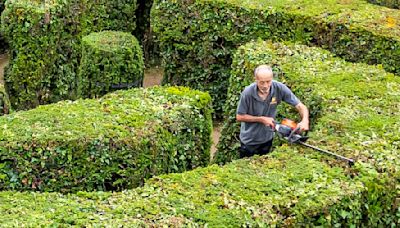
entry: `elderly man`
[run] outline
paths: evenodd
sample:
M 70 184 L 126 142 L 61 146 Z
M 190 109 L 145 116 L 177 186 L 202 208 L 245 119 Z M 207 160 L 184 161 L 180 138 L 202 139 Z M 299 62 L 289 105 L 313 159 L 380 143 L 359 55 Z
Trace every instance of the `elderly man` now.
M 273 73 L 271 67 L 267 65 L 259 65 L 254 71 L 255 82 L 248 86 L 242 91 L 239 103 L 237 109 L 237 113 L 236 117 L 237 121 L 241 122 L 240 137 L 241 144 L 240 151 L 240 158 L 256 155 L 254 154 L 263 155 L 269 153 L 272 145 L 275 125 L 274 120 L 277 110 L 277 105 L 282 101 L 283 101 L 295 107 L 299 113 L 302 119 L 297 126 L 301 131 L 307 131 L 309 128 L 309 112 L 307 108 L 293 93 L 287 86 L 282 83 L 273 80 Z

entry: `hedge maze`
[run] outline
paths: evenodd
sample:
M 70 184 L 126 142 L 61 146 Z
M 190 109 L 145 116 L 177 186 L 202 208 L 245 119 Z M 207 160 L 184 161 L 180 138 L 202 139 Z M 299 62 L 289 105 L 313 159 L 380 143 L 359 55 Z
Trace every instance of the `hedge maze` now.
M 53 1 L 51 5 L 25 0 L 9 2 L 2 16 L 3 33 L 8 37 L 16 37 L 10 44 L 11 64 L 7 72 L 5 97 L 9 91 L 11 106 L 18 110 L 39 106 L 31 110 L 11 113 L 0 118 L 0 224 L 5 227 L 29 226 L 116 226 L 151 227 L 155 226 L 194 227 L 394 227 L 400 226 L 400 135 L 399 131 L 400 85 L 400 14 L 398 1 L 335 0 L 323 2 L 303 0 L 298 1 L 172 0 L 138 1 L 140 10 L 133 15 L 147 15 L 151 5 L 151 26 L 157 37 L 164 64 L 164 84 L 188 87 L 157 87 L 146 89 L 138 88 L 113 92 L 113 84 L 142 81 L 144 65 L 139 43 L 129 32 L 138 28 L 136 22 L 149 20 L 132 16 L 138 5 L 130 1 L 120 1 L 98 4 L 87 1 Z M 267 155 L 237 160 L 239 126 L 235 119 L 236 106 L 242 89 L 253 81 L 253 70 L 259 63 L 273 66 L 275 79 L 288 85 L 310 110 L 312 122 L 309 143 L 356 160 L 353 166 L 307 148 L 275 141 L 274 151 Z M 212 114 L 224 122 L 217 151 L 210 165 Z M 278 117 L 297 118 L 297 113 L 287 106 L 281 106 Z M 30 39 L 26 34 L 43 34 L 36 40 Z M 77 100 L 43 105 L 68 98 Z M 61 33 L 56 35 L 53 23 L 61 28 Z M 46 25 L 48 14 L 52 22 Z M 79 99 L 87 97 L 100 97 L 96 99 Z

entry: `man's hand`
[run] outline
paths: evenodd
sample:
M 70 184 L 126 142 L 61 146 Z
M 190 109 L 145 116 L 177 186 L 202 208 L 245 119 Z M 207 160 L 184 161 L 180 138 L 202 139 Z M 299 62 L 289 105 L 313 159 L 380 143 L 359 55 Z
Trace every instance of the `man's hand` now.
M 309 129 L 309 125 L 308 121 L 302 121 L 297 124 L 297 128 L 302 132 L 310 130 Z
M 242 122 L 257 122 L 263 124 L 267 126 L 271 126 L 274 130 L 275 126 L 275 123 L 273 118 L 264 116 L 254 116 L 246 114 L 241 114 L 243 115 L 237 114 L 236 117 L 237 121 Z
M 259 119 L 260 117 L 260 122 L 265 125 L 268 126 L 269 126 L 273 129 L 275 129 L 275 124 L 274 119 L 270 117 L 260 116 Z
M 299 130 L 303 132 L 304 131 L 308 131 L 309 129 L 309 113 L 308 109 L 305 105 L 300 102 L 299 104 L 294 107 L 298 110 L 298 111 L 302 119 L 297 125 L 297 128 L 299 128 Z

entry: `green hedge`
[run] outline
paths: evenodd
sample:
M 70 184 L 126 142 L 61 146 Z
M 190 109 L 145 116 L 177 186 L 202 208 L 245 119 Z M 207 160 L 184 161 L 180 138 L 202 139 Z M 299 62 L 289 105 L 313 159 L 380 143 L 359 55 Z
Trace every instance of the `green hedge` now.
M 277 80 L 285 82 L 311 110 L 312 118 L 315 123 L 311 127 L 309 143 L 328 150 L 370 165 L 369 171 L 359 176 L 366 178 L 363 182 L 368 187 L 367 202 L 373 205 L 368 216 L 371 224 L 383 224 L 388 221 L 392 221 L 394 212 L 392 206 L 399 209 L 399 205 L 395 205 L 395 195 L 400 198 L 400 141 L 399 123 L 400 115 L 397 110 L 400 104 L 400 78 L 386 72 L 380 67 L 349 63 L 335 57 L 327 51 L 300 45 L 283 44 L 260 41 L 250 43 L 240 47 L 234 56 L 232 67 L 228 97 L 224 110 L 227 117 L 222 130 L 222 136 L 219 142 L 216 162 L 221 163 L 237 158 L 237 149 L 240 144 L 237 139 L 240 128 L 235 119 L 236 106 L 242 90 L 253 81 L 253 69 L 260 64 L 270 64 L 274 66 Z M 331 165 L 338 165 L 342 163 L 322 154 L 319 159 L 327 160 Z M 379 181 L 371 177 L 369 172 L 379 172 Z M 283 115 L 289 114 L 281 110 Z M 309 149 L 304 152 L 309 153 Z
M 217 112 L 221 113 L 228 86 L 229 70 L 232 60 L 232 54 L 238 46 L 258 37 L 276 40 L 289 40 L 310 45 L 321 46 L 346 59 L 352 61 L 382 64 L 386 70 L 400 74 L 400 22 L 400 14 L 398 10 L 384 8 L 370 4 L 363 0 L 345 1 L 328 1 L 321 4 L 309 0 L 289 1 L 273 1 L 201 0 L 186 1 L 182 0 L 155 0 L 152 10 L 152 25 L 161 46 L 162 55 L 165 60 L 165 73 L 164 82 L 188 85 L 194 88 L 210 91 Z
M 98 100 L 89 100 L 65 101 L 54 104 L 41 106 L 28 111 L 17 112 L 0 118 L 0 190 L 9 189 L 72 192 L 83 190 L 118 190 L 135 187 L 142 184 L 144 179 L 156 174 L 183 171 L 208 164 L 210 159 L 211 133 L 212 125 L 210 103 L 211 99 L 208 94 L 182 87 L 156 87 L 149 89 L 134 89 L 115 92 L 105 96 Z
M 400 9 L 400 1 L 398 0 L 369 0 L 367 1 L 373 4 L 376 4 L 384 6 L 391 8 L 398 9 Z
M 76 94 L 77 83 L 76 79 L 81 53 L 81 38 L 89 33 L 104 30 L 111 30 L 133 32 L 136 26 L 135 20 L 136 0 L 127 0 L 117 1 L 101 0 L 97 1 L 81 0 L 73 1 L 55 0 L 45 4 L 44 1 L 20 0 L 20 1 L 7 1 L 7 7 L 2 15 L 2 28 L 10 46 L 10 65 L 5 75 L 6 87 L 9 93 L 12 105 L 16 110 L 33 108 L 40 104 L 45 104 L 66 99 L 75 99 L 80 97 Z
M 3 227 L 24 226 L 63 226 L 67 225 L 86 226 L 126 226 L 151 227 L 155 226 L 190 227 L 293 227 L 316 226 L 334 227 L 345 226 L 361 226 L 364 219 L 361 212 L 366 209 L 361 203 L 361 192 L 366 189 L 359 180 L 348 177 L 345 170 L 338 167 L 332 168 L 328 165 L 313 159 L 306 158 L 290 147 L 282 147 L 280 151 L 263 157 L 255 157 L 248 159 L 237 160 L 223 167 L 215 165 L 179 174 L 171 174 L 153 178 L 142 188 L 116 193 L 105 193 L 101 192 L 91 193 L 80 192 L 73 195 L 64 195 L 56 193 L 0 192 L 0 221 Z
M 87 36 L 83 37 L 82 44 L 82 55 L 78 73 L 78 82 L 79 94 L 83 97 L 98 97 L 117 89 L 137 87 L 142 86 L 143 81 L 144 67 L 143 54 L 139 42 L 134 36 L 129 33 L 112 31 L 102 31 L 104 32 L 92 33 Z

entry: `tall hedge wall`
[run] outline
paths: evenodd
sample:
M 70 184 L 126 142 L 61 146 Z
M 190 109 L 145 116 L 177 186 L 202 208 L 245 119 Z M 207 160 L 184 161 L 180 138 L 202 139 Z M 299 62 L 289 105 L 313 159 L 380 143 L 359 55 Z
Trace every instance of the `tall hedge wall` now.
M 0 221 L 4 227 L 21 226 L 63 226 L 67 225 L 86 226 L 97 226 L 160 227 L 164 225 L 171 227 L 292 227 L 315 226 L 329 227 L 350 226 L 362 226 L 364 217 L 362 212 L 367 210 L 360 193 L 366 189 L 357 178 L 351 179 L 342 168 L 333 168 L 319 161 L 307 158 L 297 152 L 295 148 L 282 147 L 280 151 L 264 157 L 254 157 L 250 159 L 237 160 L 223 167 L 214 165 L 179 174 L 171 174 L 153 178 L 142 188 L 116 193 L 88 193 L 82 192 L 68 196 L 55 193 L 38 193 L 0 192 L 0 214 Z
M 276 79 L 289 85 L 297 96 L 311 109 L 312 118 L 319 117 L 311 127 L 309 143 L 336 153 L 370 165 L 369 171 L 360 176 L 365 176 L 364 185 L 369 186 L 367 199 L 377 202 L 373 205 L 375 211 L 369 216 L 372 223 L 380 223 L 392 220 L 391 216 L 400 210 L 400 206 L 395 198 L 400 198 L 400 132 L 398 131 L 400 115 L 398 110 L 400 103 L 400 78 L 386 72 L 380 67 L 349 63 L 338 58 L 334 58 L 331 53 L 317 48 L 310 48 L 305 46 L 258 41 L 247 44 L 239 48 L 234 57 L 232 67 L 228 97 L 225 108 L 225 115 L 228 116 L 224 124 L 216 158 L 217 163 L 237 158 L 239 125 L 235 120 L 235 113 L 241 90 L 253 81 L 253 69 L 260 64 L 270 64 L 275 67 Z M 319 156 L 319 159 L 327 160 L 331 165 L 338 165 L 342 163 L 326 156 Z M 370 172 L 379 174 L 379 182 L 374 178 L 370 179 Z M 288 114 L 281 110 L 283 115 Z
M 78 94 L 83 97 L 98 97 L 115 90 L 120 89 L 124 89 L 142 86 L 143 82 L 144 70 L 143 52 L 137 39 L 131 33 L 112 31 L 104 31 L 96 33 L 92 33 L 82 38 L 82 55 L 78 72 Z
M 142 184 L 144 179 L 157 174 L 184 171 L 209 164 L 209 152 L 211 144 L 211 98 L 207 93 L 176 87 L 155 87 L 150 89 L 134 89 L 115 92 L 105 96 L 98 100 L 89 100 L 65 101 L 54 104 L 41 106 L 28 111 L 17 112 L 0 118 L 0 191 L 9 189 L 72 192 L 83 190 L 118 190 L 135 187 Z
M 363 0 L 347 1 L 327 1 L 322 4 L 317 4 L 313 1 L 304 0 L 296 1 L 276 1 L 198 0 L 189 1 L 155 0 L 152 10 L 152 25 L 160 43 L 162 55 L 165 60 L 165 82 L 188 85 L 194 88 L 210 91 L 216 110 L 221 113 L 228 86 L 229 68 L 232 61 L 232 54 L 238 46 L 258 37 L 279 40 L 289 40 L 310 45 L 321 46 L 346 59 L 352 61 L 382 64 L 386 70 L 400 74 L 400 22 L 400 14 L 398 10 L 384 8 L 370 4 Z
M 399 9 L 400 9 L 400 1 L 398 0 L 368 0 L 368 2 L 371 2 L 369 3 L 385 6 L 390 8 Z
M 84 35 L 102 30 L 115 30 L 133 32 L 136 25 L 135 20 L 136 0 L 109 1 L 105 0 L 96 1 L 82 0 L 67 1 L 57 0 L 46 3 L 39 1 L 22 0 L 20 1 L 7 1 L 7 7 L 2 15 L 2 26 L 5 36 L 9 42 L 11 51 L 10 67 L 5 75 L 6 85 L 13 106 L 17 109 L 26 109 L 35 107 L 40 104 L 44 104 L 65 99 L 75 99 L 79 97 L 76 93 L 77 83 L 76 79 L 77 69 L 80 61 L 81 53 L 80 41 Z

